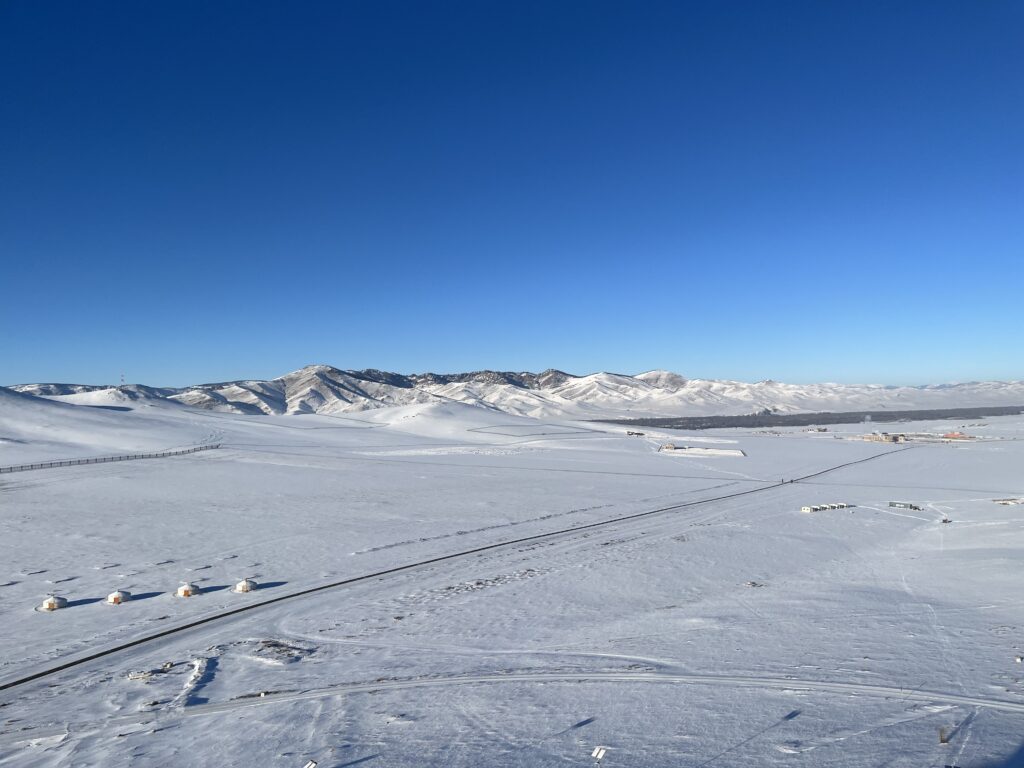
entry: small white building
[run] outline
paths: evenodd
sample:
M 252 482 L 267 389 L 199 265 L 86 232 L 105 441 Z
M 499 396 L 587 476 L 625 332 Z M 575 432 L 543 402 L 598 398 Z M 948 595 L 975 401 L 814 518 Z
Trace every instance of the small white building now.
M 131 600 L 131 593 L 123 590 L 115 590 L 106 597 L 106 603 L 109 605 L 120 605 L 125 602 Z
M 256 589 L 258 585 L 254 580 L 247 578 L 240 580 L 234 587 L 233 591 L 237 593 L 247 593 Z
M 52 611 L 67 607 L 68 602 L 66 598 L 54 595 L 49 595 L 39 607 L 39 610 L 46 611 Z
M 660 446 L 659 451 L 672 451 L 676 450 L 676 446 L 671 443 L 667 443 Z
M 188 582 L 185 582 L 181 584 L 176 591 L 176 596 L 185 598 L 194 596 L 199 593 L 199 589 L 194 585 Z
M 826 504 L 801 506 L 801 512 L 807 513 L 850 508 L 851 505 L 844 503 L 830 503 Z

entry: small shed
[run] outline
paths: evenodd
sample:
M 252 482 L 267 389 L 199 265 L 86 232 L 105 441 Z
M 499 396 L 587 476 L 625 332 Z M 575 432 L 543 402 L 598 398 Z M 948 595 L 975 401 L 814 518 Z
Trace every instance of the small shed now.
M 659 451 L 672 451 L 676 450 L 676 446 L 671 443 L 667 443 L 660 446 Z
M 183 582 L 176 591 L 176 596 L 185 598 L 194 596 L 199 593 L 199 589 L 194 585 L 188 582 Z
M 105 602 L 109 605 L 120 605 L 125 602 L 131 600 L 131 593 L 123 590 L 116 590 L 107 596 Z
M 49 595 L 39 607 L 39 610 L 46 611 L 52 611 L 67 607 L 68 603 L 67 599 L 61 596 L 53 595 Z
M 254 580 L 245 577 L 234 586 L 233 591 L 237 593 L 247 593 L 256 589 L 258 585 Z
M 800 511 L 803 513 L 810 513 L 815 510 L 811 506 L 805 505 L 806 506 L 802 506 Z

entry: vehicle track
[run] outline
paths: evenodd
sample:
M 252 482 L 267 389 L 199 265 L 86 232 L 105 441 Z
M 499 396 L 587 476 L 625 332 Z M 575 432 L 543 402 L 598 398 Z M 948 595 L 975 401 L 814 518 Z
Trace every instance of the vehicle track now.
M 1024 703 L 959 694 L 867 684 L 813 680 L 790 677 L 698 674 L 687 674 L 641 671 L 605 672 L 510 672 L 504 673 L 373 681 L 365 683 L 348 683 L 295 693 L 273 694 L 214 704 L 197 705 L 179 711 L 184 716 L 196 716 L 267 704 L 281 703 L 355 693 L 474 684 L 528 682 L 650 682 L 771 689 L 821 691 L 831 693 L 867 695 L 904 701 L 938 702 L 979 707 L 1024 714 Z
M 320 453 L 304 453 L 293 451 L 265 451 L 247 447 L 243 448 L 244 444 L 226 443 L 224 447 L 255 454 L 267 453 L 276 456 L 290 456 L 335 461 L 360 462 L 382 464 L 405 464 L 432 467 L 452 467 L 466 470 L 467 464 L 440 460 L 431 461 L 389 457 L 383 453 L 376 456 L 336 455 L 327 455 Z M 702 475 L 669 473 L 627 472 L 603 470 L 572 469 L 561 467 L 537 467 L 474 463 L 471 468 L 501 471 L 591 475 L 683 479 L 721 480 L 723 475 Z M 778 484 L 772 480 L 744 477 L 737 478 L 736 482 L 771 484 Z M 407 448 L 412 446 L 390 446 L 386 448 Z M 472 447 L 484 447 L 479 445 L 465 444 Z M 503 447 L 488 445 L 487 447 Z M 514 442 L 506 445 L 516 445 Z
M 305 691 L 282 693 L 264 692 L 219 703 L 182 706 L 75 724 L 76 734 L 92 728 L 109 730 L 116 727 L 157 722 L 164 724 L 173 719 L 212 715 L 246 708 L 365 693 L 426 688 L 446 688 L 455 686 L 530 683 L 650 683 L 781 690 L 793 692 L 816 692 L 877 697 L 905 702 L 939 703 L 967 706 L 1014 713 L 1024 713 L 1024 702 L 934 691 L 857 683 L 825 681 L 793 677 L 699 674 L 641 671 L 544 671 L 518 672 L 510 670 L 487 674 L 376 680 L 362 683 L 344 683 Z M 69 724 L 25 728 L 0 732 L 0 736 L 16 741 L 33 740 L 68 733 Z
M 324 584 L 210 615 L 66 661 L 62 663 L 19 677 L 0 682 L 0 691 L 11 690 L 40 679 L 110 656 L 197 628 L 280 603 L 343 587 L 429 567 L 438 563 L 454 561 L 487 552 L 515 547 L 523 544 L 551 540 L 624 522 L 768 491 L 914 448 L 904 447 L 840 464 L 791 480 L 708 498 L 695 500 L 542 533 L 475 547 Z

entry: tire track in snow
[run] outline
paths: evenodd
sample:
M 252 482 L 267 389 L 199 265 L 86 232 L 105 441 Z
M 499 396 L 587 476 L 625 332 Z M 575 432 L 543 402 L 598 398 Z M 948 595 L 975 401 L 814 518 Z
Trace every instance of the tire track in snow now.
M 198 716 L 248 707 L 359 693 L 477 684 L 547 682 L 598 682 L 657 683 L 737 687 L 794 691 L 820 691 L 828 693 L 859 695 L 929 703 L 935 702 L 984 708 L 1024 714 L 1024 701 L 1020 702 L 917 689 L 909 690 L 897 687 L 856 683 L 834 682 L 785 677 L 661 673 L 657 672 L 628 672 L 551 672 L 505 673 L 376 681 L 365 683 L 349 683 L 296 693 L 255 697 L 216 704 L 196 705 L 180 711 L 181 716 Z
M 832 682 L 791 677 L 697 674 L 623 671 L 619 672 L 518 672 L 499 673 L 370 681 L 363 683 L 346 683 L 293 693 L 266 693 L 214 704 L 200 704 L 167 710 L 135 714 L 89 722 L 0 732 L 0 736 L 17 741 L 32 740 L 68 732 L 72 728 L 79 734 L 91 727 L 105 730 L 131 724 L 158 723 L 164 728 L 170 720 L 219 714 L 252 707 L 277 705 L 332 697 L 400 690 L 444 688 L 471 685 L 542 683 L 619 683 L 642 684 L 646 683 L 779 690 L 796 693 L 815 692 L 920 702 L 968 706 L 1024 714 L 1024 702 L 1019 702 L 935 691 L 858 683 Z

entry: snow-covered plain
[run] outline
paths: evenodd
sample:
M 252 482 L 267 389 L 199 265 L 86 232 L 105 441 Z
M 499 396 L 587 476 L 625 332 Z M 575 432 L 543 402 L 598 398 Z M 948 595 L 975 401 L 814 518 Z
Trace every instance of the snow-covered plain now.
M 0 391 L 0 464 L 221 443 L 223 448 L 182 457 L 0 474 L 0 684 L 169 628 L 333 582 L 410 564 L 421 565 L 219 619 L 0 692 L 0 765 L 301 766 L 311 758 L 323 766 L 587 766 L 596 744 L 608 747 L 605 766 L 987 766 L 1019 764 L 1024 733 L 1024 594 L 1024 507 L 992 502 L 1024 495 L 1024 417 L 903 425 L 905 431 L 964 431 L 985 439 L 970 443 L 889 445 L 846 439 L 865 428 L 846 424 L 827 433 L 656 432 L 633 438 L 614 425 L 524 417 L 450 401 L 412 404 L 345 415 L 259 416 L 201 410 L 151 397 L 74 405 Z M 657 448 L 666 441 L 743 451 L 744 455 L 669 458 Z M 654 514 L 426 563 L 431 558 L 660 509 Z M 33 610 L 50 591 L 65 595 L 71 605 L 52 614 Z M 802 504 L 853 503 L 852 509 L 801 515 Z M 137 599 L 107 607 L 101 598 L 120 587 Z M 172 596 L 184 579 L 206 591 L 193 599 Z M 247 576 L 262 588 L 238 595 L 228 587 Z M 891 500 L 914 502 L 920 510 L 889 508 Z

